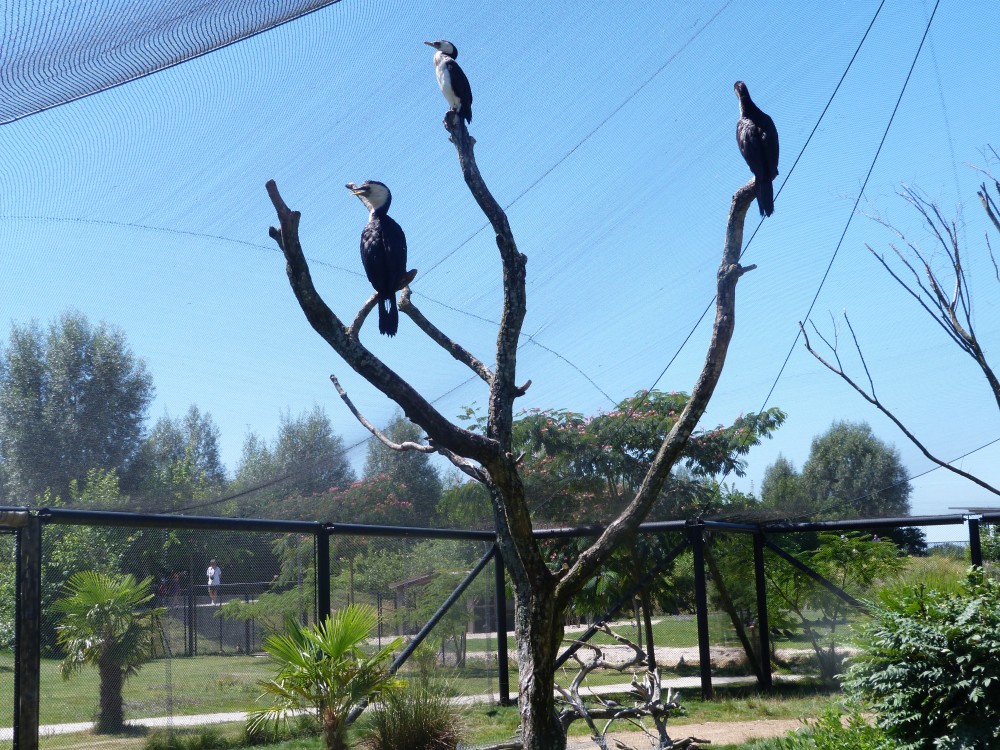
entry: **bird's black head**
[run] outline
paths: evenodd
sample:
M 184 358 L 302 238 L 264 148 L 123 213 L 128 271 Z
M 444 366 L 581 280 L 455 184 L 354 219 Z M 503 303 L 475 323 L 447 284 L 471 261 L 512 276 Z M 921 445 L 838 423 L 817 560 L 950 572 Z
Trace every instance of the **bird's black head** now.
M 454 59 L 457 59 L 458 53 L 457 49 L 454 44 L 446 40 L 438 40 L 436 41 L 423 42 L 427 45 L 433 47 L 442 53 Z
M 390 190 L 384 183 L 368 180 L 358 186 L 351 182 L 344 186 L 348 189 L 364 203 L 370 212 L 380 211 L 384 213 L 388 211 L 392 199 Z
M 742 81 L 737 81 L 734 85 L 734 90 L 739 98 L 741 103 L 750 102 L 750 96 L 746 84 Z

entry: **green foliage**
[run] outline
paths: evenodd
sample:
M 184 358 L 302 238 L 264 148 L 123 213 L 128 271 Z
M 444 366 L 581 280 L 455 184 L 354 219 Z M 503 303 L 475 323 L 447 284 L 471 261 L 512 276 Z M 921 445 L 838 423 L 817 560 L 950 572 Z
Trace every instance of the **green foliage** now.
M 0 650 L 12 649 L 15 641 L 16 590 L 15 536 L 11 534 L 1 534 L 0 539 Z
M 850 713 L 845 716 L 842 711 L 835 709 L 827 709 L 816 721 L 808 722 L 805 728 L 787 736 L 775 739 L 751 741 L 744 746 L 751 750 L 844 750 L 848 747 L 852 750 L 896 750 L 896 745 L 877 727 L 870 724 L 858 713 Z
M 469 481 L 466 475 L 456 473 L 448 478 L 436 510 L 439 526 L 466 529 L 492 530 L 496 527 L 491 499 L 485 487 L 477 481 Z
M 145 750 L 228 750 L 237 746 L 215 729 L 210 727 L 199 728 L 197 734 L 180 734 L 170 731 L 155 730 L 146 738 Z
M 896 448 L 875 436 L 869 424 L 837 421 L 825 432 L 813 439 L 808 458 L 799 474 L 787 460 L 780 456 L 766 471 L 761 487 L 763 505 L 789 516 L 807 513 L 813 518 L 875 517 L 902 517 L 910 514 L 908 473 Z M 922 551 L 925 546 L 923 533 L 916 529 L 905 528 L 878 532 L 914 551 Z
M 766 506 L 791 512 L 801 508 L 805 510 L 806 506 L 800 481 L 800 476 L 792 463 L 786 459 L 783 455 L 779 454 L 774 463 L 766 468 L 761 482 L 760 491 L 761 502 Z
M 0 352 L 0 462 L 4 467 L 7 502 L 29 503 L 47 490 L 66 498 L 71 480 L 82 480 L 90 469 L 126 471 L 139 453 L 147 408 L 155 392 L 144 362 L 133 354 L 121 332 L 105 324 L 92 325 L 82 313 L 68 310 L 44 329 L 35 321 L 25 325 L 12 324 L 9 342 Z
M 297 619 L 312 610 L 316 572 L 314 540 L 311 536 L 289 534 L 280 537 L 272 544 L 272 555 L 278 560 L 279 572 L 270 584 L 269 589 L 254 600 L 245 602 L 235 598 L 225 603 L 221 608 L 218 616 L 241 621 L 253 620 L 267 632 L 278 632 L 288 618 Z
M 306 708 L 314 708 L 320 717 L 325 744 L 328 750 L 346 750 L 348 716 L 351 709 L 384 692 L 399 688 L 404 684 L 385 670 L 393 651 L 402 644 L 399 638 L 377 650 L 368 649 L 365 643 L 377 623 L 377 614 L 373 608 L 365 605 L 349 605 L 317 624 L 302 627 L 290 618 L 286 622 L 285 633 L 271 635 L 264 640 L 263 646 L 279 670 L 273 680 L 259 682 L 265 692 L 261 697 L 269 697 L 273 702 L 271 706 L 249 712 L 248 727 L 252 732 L 286 720 L 291 712 Z
M 526 494 L 538 517 L 577 523 L 607 521 L 632 498 L 660 446 L 687 403 L 687 394 L 643 391 L 619 403 L 614 411 L 588 418 L 581 414 L 559 409 L 529 411 L 516 420 L 513 431 L 514 448 L 524 453 L 523 472 Z M 776 408 L 760 413 L 746 413 L 729 426 L 694 434 L 683 451 L 682 467 L 667 483 L 652 517 L 676 517 L 686 507 L 703 502 L 699 489 L 704 478 L 730 472 L 742 477 L 747 452 L 781 425 L 786 415 Z
M 122 569 L 130 548 L 143 533 L 139 531 L 103 526 L 78 526 L 55 524 L 46 527 L 43 537 L 42 606 L 44 611 L 48 610 L 63 593 L 67 582 L 74 574 L 85 571 L 93 571 L 111 576 L 117 575 Z M 82 483 L 72 479 L 69 487 L 70 499 L 68 503 L 46 491 L 40 499 L 44 504 L 53 507 L 62 507 L 68 504 L 80 504 L 100 510 L 126 510 L 129 499 L 120 492 L 117 472 L 91 469 Z M 57 647 L 50 630 L 43 634 L 43 651 L 51 655 Z
M 980 540 L 983 560 L 996 563 L 1000 561 L 1000 530 L 995 524 L 984 524 L 980 526 Z
M 187 459 L 195 469 L 194 473 L 201 475 L 208 485 L 219 486 L 225 482 L 225 468 L 221 462 L 219 451 L 220 431 L 209 413 L 202 413 L 196 405 L 192 404 L 183 418 L 175 418 L 165 415 L 158 420 L 143 445 L 140 461 L 145 473 L 150 471 L 156 473 Z
M 942 555 L 932 555 L 925 557 L 904 557 L 904 565 L 896 577 L 887 582 L 878 593 L 879 599 L 886 601 L 896 601 L 922 586 L 927 589 L 956 595 L 962 591 L 967 571 L 967 564 L 964 560 Z
M 147 660 L 162 652 L 160 638 L 163 609 L 147 607 L 153 598 L 150 588 L 151 578 L 137 582 L 133 576 L 109 574 L 95 571 L 83 571 L 72 575 L 66 585 L 64 597 L 55 603 L 54 610 L 61 616 L 57 639 L 66 654 L 61 666 L 63 677 L 68 679 L 84 666 L 97 666 L 100 677 L 100 700 L 97 727 L 98 732 L 121 732 L 124 726 L 122 706 L 122 685 L 128 677 L 135 674 Z
M 455 750 L 463 736 L 463 723 L 460 710 L 450 699 L 446 692 L 428 687 L 422 687 L 384 694 L 372 711 L 362 737 L 362 746 L 370 750 Z
M 285 499 L 297 496 L 307 498 L 337 488 L 347 487 L 354 481 L 355 476 L 344 451 L 343 439 L 333 431 L 332 423 L 322 407 L 318 406 L 293 418 L 290 414 L 282 414 L 276 441 L 271 445 L 252 432 L 246 436 L 233 488 L 240 491 L 265 484 L 264 489 L 256 490 L 239 498 L 239 511 L 241 515 L 287 518 L 294 517 L 285 503 Z
M 848 671 L 843 685 L 873 705 L 879 725 L 898 742 L 901 750 L 986 750 L 1000 746 L 1000 583 L 986 578 L 978 568 L 970 571 L 960 594 L 920 588 L 896 599 L 888 598 L 873 605 L 871 622 L 860 631 L 859 644 L 862 650 Z
M 368 480 L 380 476 L 388 478 L 390 485 L 395 487 L 401 501 L 408 504 L 412 510 L 412 521 L 421 526 L 429 524 L 442 493 L 442 483 L 437 468 L 431 463 L 428 454 L 416 451 L 394 451 L 378 440 L 371 440 L 368 445 L 368 452 L 363 474 Z M 420 442 L 424 432 L 399 412 L 383 431 L 386 436 L 395 443 Z
M 775 596 L 780 606 L 797 619 L 810 641 L 819 662 L 821 677 L 832 682 L 841 669 L 842 653 L 837 652 L 837 645 L 842 640 L 838 629 L 850 607 L 845 601 L 796 568 L 769 552 L 765 568 L 769 586 L 769 599 Z M 796 555 L 801 561 L 841 589 L 857 598 L 869 593 L 878 583 L 892 578 L 902 569 L 903 561 L 895 544 L 887 540 L 875 540 L 862 532 L 842 534 L 819 534 L 819 546 L 813 550 L 799 550 Z

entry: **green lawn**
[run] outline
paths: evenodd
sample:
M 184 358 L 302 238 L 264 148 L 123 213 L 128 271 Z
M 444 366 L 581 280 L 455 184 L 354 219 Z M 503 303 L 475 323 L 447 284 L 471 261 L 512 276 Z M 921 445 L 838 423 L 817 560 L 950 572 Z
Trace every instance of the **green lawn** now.
M 249 656 L 201 656 L 193 658 L 177 658 L 150 662 L 126 682 L 123 696 L 125 701 L 127 718 L 243 711 L 252 705 L 260 692 L 255 681 L 268 677 L 272 671 L 267 659 Z M 66 681 L 61 677 L 58 659 L 43 659 L 41 665 L 40 722 L 44 724 L 90 721 L 95 717 L 98 701 L 97 669 L 85 668 Z M 10 727 L 13 686 L 12 659 L 6 654 L 0 657 L 0 675 L 9 674 L 10 678 L 0 683 L 0 723 Z
M 654 642 L 662 647 L 694 647 L 698 646 L 697 623 L 693 614 L 679 616 L 661 616 L 653 622 Z M 737 641 L 728 616 L 722 613 L 711 613 L 709 617 L 709 629 L 711 641 L 717 645 L 725 643 L 732 644 Z M 468 638 L 468 651 L 477 652 L 495 650 L 495 638 Z M 616 630 L 629 638 L 635 638 L 635 625 L 624 624 Z M 603 633 L 598 633 L 591 641 L 598 644 L 615 642 L 611 638 Z M 570 639 L 579 637 L 583 631 L 566 631 L 565 638 Z M 513 635 L 508 635 L 508 649 L 513 651 L 515 647 Z

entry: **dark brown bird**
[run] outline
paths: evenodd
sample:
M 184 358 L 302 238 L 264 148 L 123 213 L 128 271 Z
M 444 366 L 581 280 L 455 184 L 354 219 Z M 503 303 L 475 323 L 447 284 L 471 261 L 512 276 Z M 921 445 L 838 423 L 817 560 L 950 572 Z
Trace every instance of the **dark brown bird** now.
M 361 236 L 361 252 L 362 262 L 368 278 L 378 295 L 379 333 L 393 337 L 398 331 L 398 311 L 395 293 L 413 278 L 406 272 L 407 252 L 406 240 L 403 230 L 387 213 L 392 199 L 391 193 L 386 185 L 377 181 L 367 181 L 359 186 L 349 183 L 345 186 L 365 204 L 371 214 Z
M 740 116 L 736 130 L 737 142 L 741 153 L 755 177 L 756 196 L 761 216 L 771 216 L 774 210 L 773 180 L 778 176 L 779 147 L 778 134 L 772 118 L 765 113 L 752 101 L 745 83 L 738 80 L 733 86 L 740 103 Z

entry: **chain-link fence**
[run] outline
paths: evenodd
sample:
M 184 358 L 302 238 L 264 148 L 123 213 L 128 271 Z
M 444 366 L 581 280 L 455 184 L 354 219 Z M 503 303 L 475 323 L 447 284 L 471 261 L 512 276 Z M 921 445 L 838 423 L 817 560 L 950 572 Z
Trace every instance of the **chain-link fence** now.
M 516 691 L 518 673 L 512 634 L 512 605 L 493 539 L 485 532 L 406 529 L 295 522 L 150 516 L 51 509 L 39 511 L 9 510 L 0 520 L 0 720 L 0 747 L 18 747 L 16 736 L 37 721 L 40 748 L 104 746 L 113 735 L 115 748 L 145 747 L 156 733 L 216 731 L 237 737 L 274 668 L 261 647 L 268 634 L 284 631 L 289 620 L 306 625 L 349 604 L 368 604 L 379 615 L 369 643 L 372 648 L 394 645 L 393 668 L 410 682 L 436 684 L 463 704 L 507 702 Z M 589 672 L 583 688 L 590 694 L 617 695 L 627 691 L 633 674 L 646 668 L 637 658 L 652 658 L 667 686 L 705 694 L 831 679 L 850 650 L 847 636 L 851 624 L 864 616 L 863 601 L 898 567 L 899 547 L 887 542 L 890 525 L 967 524 L 970 542 L 948 550 L 982 564 L 979 519 L 941 517 L 835 523 L 746 525 L 706 521 L 646 524 L 635 543 L 615 556 L 577 598 L 566 620 L 567 649 L 556 681 L 565 688 L 580 671 L 581 658 L 599 648 L 608 666 Z M 133 650 L 109 662 L 81 647 L 80 616 L 110 591 L 128 603 L 119 622 L 102 625 Z M 594 536 L 591 530 L 538 531 L 539 541 L 554 566 L 569 562 Z M 93 733 L 116 712 L 121 725 L 110 735 Z M 984 526 L 983 539 L 993 539 L 992 528 Z

